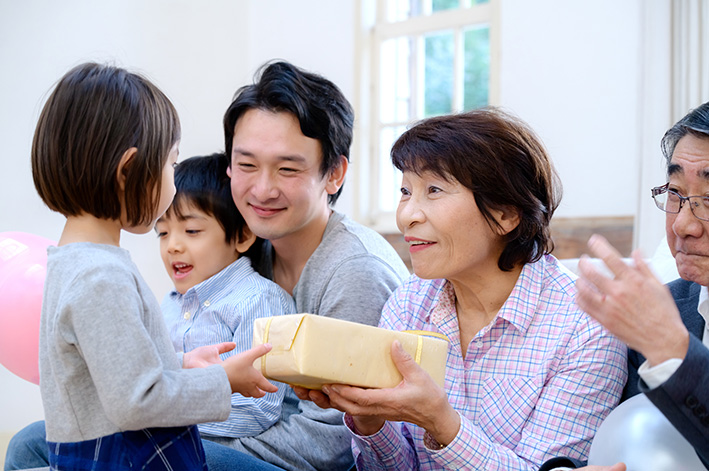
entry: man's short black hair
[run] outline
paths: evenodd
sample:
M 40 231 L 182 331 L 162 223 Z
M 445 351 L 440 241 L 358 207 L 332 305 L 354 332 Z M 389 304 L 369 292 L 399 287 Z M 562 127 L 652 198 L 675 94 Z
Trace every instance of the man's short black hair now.
M 280 61 L 263 65 L 257 73 L 253 84 L 242 87 L 237 91 L 232 102 L 224 115 L 225 148 L 227 157 L 231 160 L 232 146 L 235 126 L 239 118 L 249 109 L 259 109 L 274 112 L 287 112 L 293 114 L 299 122 L 302 134 L 320 142 L 323 154 L 320 169 L 323 178 L 340 165 L 340 156 L 344 156 L 349 160 L 353 131 L 354 113 L 350 104 L 336 85 L 322 76 L 305 71 L 285 61 Z M 337 193 L 328 196 L 328 204 L 334 204 L 342 191 L 342 186 Z

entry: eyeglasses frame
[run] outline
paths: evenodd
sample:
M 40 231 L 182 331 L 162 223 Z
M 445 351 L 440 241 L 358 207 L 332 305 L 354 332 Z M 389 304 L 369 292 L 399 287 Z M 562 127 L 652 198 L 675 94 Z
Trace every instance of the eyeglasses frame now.
M 673 190 L 669 190 L 669 183 L 657 187 L 651 188 L 651 195 L 657 208 L 666 213 L 671 214 L 679 214 L 685 202 L 689 202 L 690 211 L 698 220 L 709 222 L 709 218 L 705 219 L 696 215 L 694 211 L 695 206 L 696 207 L 700 205 L 696 202 L 692 202 L 691 198 L 699 198 L 709 201 L 709 197 L 697 195 L 685 197 Z M 661 195 L 667 193 L 671 193 L 675 195 L 680 199 L 678 211 L 669 211 L 660 207 L 655 199 L 655 196 Z

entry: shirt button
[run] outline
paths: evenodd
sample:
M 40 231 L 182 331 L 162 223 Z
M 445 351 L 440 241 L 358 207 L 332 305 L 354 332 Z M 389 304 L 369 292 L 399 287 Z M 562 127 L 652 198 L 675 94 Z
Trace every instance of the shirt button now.
M 203 306 L 208 307 L 209 307 L 211 303 L 210 302 L 209 300 L 205 301 L 203 304 Z
M 699 404 L 699 403 L 698 399 L 694 396 L 693 395 L 689 395 L 685 400 L 685 405 L 691 409 L 692 409 L 696 408 Z
M 482 340 L 478 339 L 475 344 L 477 348 L 482 348 L 483 344 Z
M 190 313 L 189 311 L 188 311 L 184 313 L 183 317 L 186 321 L 187 320 L 189 319 L 191 314 Z

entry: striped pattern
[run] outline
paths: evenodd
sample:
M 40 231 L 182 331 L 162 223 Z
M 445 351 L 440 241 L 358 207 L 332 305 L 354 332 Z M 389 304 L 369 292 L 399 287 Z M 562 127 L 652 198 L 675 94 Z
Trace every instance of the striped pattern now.
M 548 458 L 560 455 L 586 460 L 592 438 L 603 419 L 619 401 L 626 379 L 626 347 L 579 309 L 573 299 L 575 292 L 574 281 L 559 265 L 554 256 L 548 255 L 537 262 L 525 266 L 511 294 L 493 321 L 473 338 L 463 359 L 452 285 L 444 280 L 422 280 L 414 275 L 394 294 L 385 307 L 380 326 L 395 330 L 419 329 L 440 332 L 451 339 L 447 363 L 445 388 L 450 402 L 461 416 L 461 427 L 455 440 L 440 451 L 428 450 L 423 443 L 424 429 L 408 423 L 388 423 L 376 435 L 354 438 L 353 447 L 359 469 L 433 470 L 440 469 L 535 470 Z
M 176 352 L 188 352 L 197 347 L 231 341 L 236 342 L 236 348 L 231 352 L 223 354 L 223 358 L 250 349 L 252 342 L 254 320 L 258 318 L 295 313 L 295 306 L 291 297 L 279 286 L 257 274 L 252 268 L 248 258 L 241 257 L 216 275 L 191 288 L 183 295 L 173 290 L 163 300 L 162 309 Z M 287 385 L 276 383 L 279 387 L 279 391 L 257 399 L 244 397 L 239 394 L 232 394 L 230 417 L 225 421 L 199 425 L 201 434 L 233 438 L 256 435 L 267 429 L 280 418 L 282 401 Z

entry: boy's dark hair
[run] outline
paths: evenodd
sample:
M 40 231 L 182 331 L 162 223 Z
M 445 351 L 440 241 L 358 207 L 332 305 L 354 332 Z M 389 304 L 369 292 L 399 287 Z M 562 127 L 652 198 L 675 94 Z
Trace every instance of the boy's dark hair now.
M 249 109 L 258 109 L 274 112 L 287 112 L 293 114 L 298 120 L 303 134 L 320 142 L 323 154 L 320 170 L 322 177 L 327 175 L 340 164 L 340 156 L 345 156 L 349 162 L 350 146 L 352 141 L 354 113 L 350 104 L 336 85 L 322 76 L 305 71 L 287 62 L 281 61 L 263 65 L 256 74 L 253 84 L 239 88 L 224 116 L 225 148 L 227 157 L 231 159 L 234 130 L 238 119 Z M 328 195 L 329 204 L 335 204 L 342 190 L 342 186 L 337 193 Z
M 230 243 L 241 239 L 247 226 L 243 217 L 235 205 L 231 194 L 230 179 L 227 174 L 229 160 L 224 153 L 216 153 L 206 156 L 195 156 L 182 161 L 176 165 L 174 174 L 176 193 L 172 203 L 164 215 L 184 220 L 184 214 L 190 205 L 215 218 L 225 232 L 225 242 Z M 263 241 L 258 237 L 253 245 L 244 255 L 249 256 L 255 269 L 258 269 L 257 263 L 261 256 L 261 248 Z
M 518 118 L 493 107 L 488 107 L 464 113 L 435 117 L 422 121 L 404 133 L 395 143 L 391 151 L 392 162 L 400 171 L 410 171 L 418 174 L 429 171 L 449 181 L 457 181 L 472 191 L 476 204 L 492 229 L 499 225 L 490 212 L 514 207 L 519 213 L 520 220 L 517 227 L 506 235 L 506 245 L 498 261 L 498 267 L 505 272 L 521 264 L 535 262 L 554 248 L 549 229 L 549 223 L 561 197 L 561 183 L 543 145 L 529 126 Z
M 174 216 L 179 219 L 184 219 L 184 214 L 188 206 L 192 206 L 216 219 L 225 232 L 227 243 L 238 240 L 243 234 L 243 229 L 246 225 L 245 220 L 236 207 L 231 196 L 230 179 L 226 172 L 229 162 L 224 153 L 215 153 L 207 156 L 197 156 L 186 159 L 176 165 L 174 174 L 176 193 L 171 205 L 166 212 L 167 216 Z
M 131 148 L 137 148 L 137 153 L 124 168 L 126 180 L 124 197 L 127 222 L 132 225 L 146 224 L 156 217 L 154 213 L 160 197 L 162 172 L 171 149 L 180 140 L 180 125 L 177 113 L 169 99 L 147 79 L 118 67 L 93 63 L 85 63 L 70 70 L 60 79 L 43 108 L 34 135 L 31 154 L 33 180 L 39 195 L 49 208 L 66 216 L 74 216 L 87 213 L 99 218 L 115 220 L 121 218 L 121 204 L 117 179 L 117 169 L 123 154 Z

